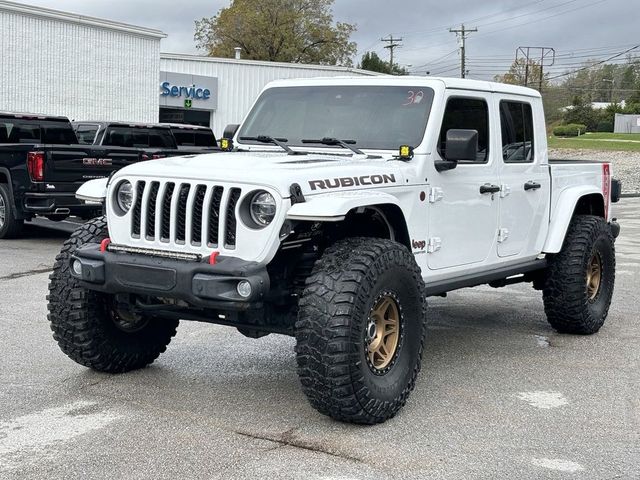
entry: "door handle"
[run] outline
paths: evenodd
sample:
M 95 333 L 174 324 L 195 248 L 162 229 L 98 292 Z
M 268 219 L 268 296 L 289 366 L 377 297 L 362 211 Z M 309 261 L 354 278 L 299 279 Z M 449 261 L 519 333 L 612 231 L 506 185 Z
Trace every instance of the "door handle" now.
M 500 192 L 501 188 L 501 187 L 497 185 L 485 184 L 480 187 L 480 193 L 483 194 L 494 194 Z
M 536 190 L 541 188 L 541 184 L 533 181 L 528 181 L 530 182 L 525 183 L 524 188 L 525 191 Z

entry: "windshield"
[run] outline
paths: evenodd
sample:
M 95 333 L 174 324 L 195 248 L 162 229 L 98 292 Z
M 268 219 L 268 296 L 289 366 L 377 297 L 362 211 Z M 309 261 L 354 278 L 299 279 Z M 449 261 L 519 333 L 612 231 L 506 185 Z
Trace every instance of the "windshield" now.
M 261 95 L 238 134 L 238 138 L 265 136 L 286 138 L 289 146 L 303 146 L 302 139 L 314 139 L 333 138 L 355 140 L 357 148 L 396 150 L 402 145 L 418 146 L 423 138 L 434 95 L 433 90 L 427 87 L 385 86 L 306 86 L 302 87 L 281 87 L 268 89 Z M 239 143 L 259 143 L 243 140 Z

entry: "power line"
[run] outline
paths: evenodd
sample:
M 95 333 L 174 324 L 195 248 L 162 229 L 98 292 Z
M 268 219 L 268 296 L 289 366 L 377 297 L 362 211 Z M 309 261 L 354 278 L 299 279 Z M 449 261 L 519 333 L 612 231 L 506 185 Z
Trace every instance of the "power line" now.
M 527 25 L 549 19 L 558 17 L 568 13 L 571 13 L 575 11 L 584 9 L 594 5 L 602 3 L 610 0 L 597 0 L 597 1 L 561 12 L 560 12 L 537 19 L 533 19 L 528 22 L 521 23 L 490 31 L 479 35 L 480 36 L 486 36 Z
M 417 71 L 420 69 L 424 67 L 428 66 L 432 67 L 442 63 L 449 57 L 454 54 L 459 50 L 457 48 L 452 51 L 440 57 L 435 60 L 415 67 L 410 70 L 413 72 Z
M 539 18 L 532 19 L 527 22 L 517 24 L 481 33 L 477 36 L 482 37 L 508 30 L 528 25 L 553 18 L 590 7 L 610 0 L 598 0 L 591 3 L 574 8 L 573 8 Z M 428 49 L 440 46 L 448 45 L 448 43 L 441 43 L 443 44 L 429 45 L 430 46 L 417 47 L 406 49 L 406 51 L 411 51 Z M 531 15 L 538 14 L 542 11 L 550 10 L 552 8 L 557 8 L 574 2 L 576 0 L 571 0 L 571 2 L 564 3 L 539 11 L 530 13 Z M 507 18 L 499 22 L 502 23 L 507 21 L 511 18 Z M 479 27 L 485 26 L 488 24 L 479 25 Z
M 549 0 L 538 0 L 525 5 L 519 6 L 485 15 L 477 18 L 465 20 L 461 23 L 469 24 L 472 23 L 476 23 L 489 18 L 494 18 L 497 16 L 507 13 L 531 7 Z M 453 24 L 444 24 L 439 26 L 424 30 L 405 31 L 402 33 L 406 36 L 410 36 L 415 34 L 419 34 L 423 37 L 433 33 L 437 33 L 441 34 L 446 28 L 453 28 Z M 544 10 L 546 10 L 559 7 L 563 5 L 557 5 Z M 534 14 L 539 12 L 531 12 L 524 15 Z M 570 0 L 574 2 L 579 0 Z
M 583 67 L 573 71 L 558 75 L 547 78 L 551 80 L 568 76 L 587 70 L 606 63 L 612 60 L 620 57 L 636 49 L 640 48 L 640 44 L 635 46 L 608 58 L 588 66 Z

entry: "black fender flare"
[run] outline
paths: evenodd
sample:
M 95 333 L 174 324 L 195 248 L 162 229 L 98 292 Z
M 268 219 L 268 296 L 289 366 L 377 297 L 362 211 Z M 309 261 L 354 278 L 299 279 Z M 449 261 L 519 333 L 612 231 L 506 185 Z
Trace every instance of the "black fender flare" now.
M 15 211 L 21 214 L 22 212 L 18 212 L 17 206 L 16 205 L 14 196 L 12 178 L 10 170 L 4 167 L 0 167 L 0 174 L 6 175 L 8 187 L 10 198 L 11 196 L 11 205 Z M 4 183 L 1 180 L 0 183 Z

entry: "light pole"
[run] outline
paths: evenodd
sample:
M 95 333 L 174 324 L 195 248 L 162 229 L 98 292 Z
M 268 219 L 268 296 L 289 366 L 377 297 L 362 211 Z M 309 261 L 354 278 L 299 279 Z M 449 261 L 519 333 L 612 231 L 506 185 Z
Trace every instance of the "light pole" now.
M 613 103 L 613 91 L 615 83 L 616 82 L 612 79 L 602 79 L 603 84 L 604 83 L 608 83 L 610 84 L 609 95 L 609 102 L 610 104 Z

